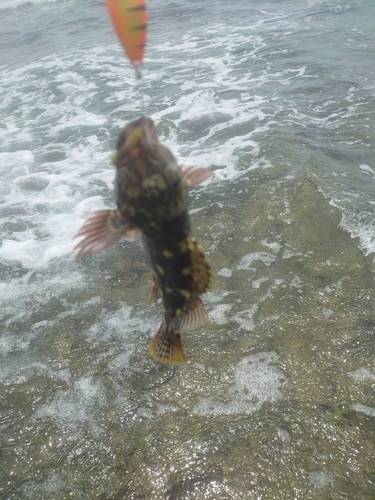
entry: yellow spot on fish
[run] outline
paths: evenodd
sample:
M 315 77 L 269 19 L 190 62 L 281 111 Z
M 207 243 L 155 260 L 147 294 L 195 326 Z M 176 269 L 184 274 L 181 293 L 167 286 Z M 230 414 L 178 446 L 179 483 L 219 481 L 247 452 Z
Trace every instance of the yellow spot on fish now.
M 168 293 L 172 293 L 173 291 L 173 289 L 169 287 L 165 287 L 165 291 Z
M 181 313 L 181 309 L 180 308 L 176 308 L 175 310 L 175 314 L 178 315 Z
M 186 252 L 189 248 L 189 241 L 187 240 L 185 240 L 181 242 L 180 241 L 179 245 L 182 252 Z
M 127 139 L 125 144 L 122 149 L 127 153 L 130 153 L 137 145 L 141 140 L 143 136 L 143 131 L 141 127 L 138 127 L 133 130 Z
M 132 205 L 128 204 L 127 204 L 124 211 L 125 213 L 126 211 L 127 215 L 131 216 L 135 216 L 136 214 L 136 210 Z
M 191 274 L 191 271 L 189 267 L 185 267 L 187 268 L 183 268 L 181 272 L 181 275 L 186 276 Z
M 174 254 L 167 249 L 164 249 L 163 252 L 164 257 L 169 258 L 173 257 Z
M 191 294 L 190 293 L 189 291 L 182 289 L 177 290 L 179 291 L 180 295 L 181 295 L 187 299 L 189 299 Z
M 127 194 L 130 199 L 135 199 L 139 197 L 140 196 L 140 192 L 139 188 L 135 186 L 130 186 L 132 187 L 128 187 L 127 192 Z
M 188 250 L 191 251 L 195 251 L 196 249 L 194 242 L 191 238 L 187 238 L 181 242 L 180 243 L 180 248 L 182 252 L 184 252 Z
M 159 273 L 164 276 L 165 275 L 165 271 L 164 270 L 160 265 L 156 265 L 156 267 Z

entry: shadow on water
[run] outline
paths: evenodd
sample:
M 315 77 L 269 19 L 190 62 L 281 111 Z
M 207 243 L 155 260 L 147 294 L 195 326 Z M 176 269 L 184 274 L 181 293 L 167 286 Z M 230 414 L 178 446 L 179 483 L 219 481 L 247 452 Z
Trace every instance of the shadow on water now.
M 39 325 L 29 349 L 39 353 L 28 375 L 1 386 L 2 467 L 1 498 L 188 499 L 296 498 L 311 499 L 370 499 L 375 497 L 374 391 L 375 367 L 374 283 L 370 260 L 358 250 L 358 242 L 340 228 L 340 216 L 308 178 L 280 182 L 267 171 L 232 183 L 229 190 L 205 190 L 210 202 L 192 216 L 196 238 L 206 249 L 219 278 L 212 292 L 205 297 L 212 321 L 202 329 L 182 336 L 187 362 L 176 370 L 156 365 L 147 358 L 147 347 L 161 317 L 160 305 L 149 306 L 146 299 L 151 285 L 149 273 L 137 245 L 122 244 L 104 254 L 78 263 L 87 282 L 83 292 L 66 298 L 64 306 L 55 304 L 54 321 Z

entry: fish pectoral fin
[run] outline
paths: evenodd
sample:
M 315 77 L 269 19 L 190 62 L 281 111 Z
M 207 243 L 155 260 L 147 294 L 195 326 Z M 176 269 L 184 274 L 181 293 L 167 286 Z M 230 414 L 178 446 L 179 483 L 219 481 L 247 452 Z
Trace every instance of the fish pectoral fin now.
M 213 171 L 203 168 L 185 167 L 182 165 L 180 165 L 180 169 L 182 174 L 182 178 L 183 184 L 186 189 L 190 189 L 194 187 L 198 186 L 208 179 L 213 175 Z
M 162 297 L 162 294 L 159 287 L 155 277 L 154 275 L 152 276 L 153 280 L 153 287 L 150 296 L 150 302 L 151 304 L 155 302 L 160 298 Z
M 149 356 L 155 361 L 162 364 L 175 365 L 184 363 L 184 356 L 182 348 L 181 337 L 179 332 L 166 325 L 165 321 L 163 321 L 154 339 L 153 340 L 148 352 Z
M 182 331 L 189 331 L 194 330 L 206 324 L 209 320 L 208 314 L 200 298 L 197 298 L 192 308 L 178 316 L 175 317 L 172 321 L 171 326 L 176 327 L 178 326 L 178 329 Z
M 74 238 L 83 237 L 75 247 L 73 251 L 78 251 L 77 256 L 99 253 L 113 244 L 123 237 L 135 240 L 138 236 L 138 232 L 125 221 L 118 210 L 99 210 L 92 212 Z

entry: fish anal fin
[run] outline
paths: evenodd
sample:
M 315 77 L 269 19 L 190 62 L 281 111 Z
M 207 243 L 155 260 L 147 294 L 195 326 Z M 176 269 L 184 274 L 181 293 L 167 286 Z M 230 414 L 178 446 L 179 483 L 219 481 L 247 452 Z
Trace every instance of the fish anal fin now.
M 196 302 L 192 308 L 184 314 L 182 314 L 179 320 L 179 327 L 181 331 L 190 331 L 200 327 L 207 323 L 209 319 L 208 314 L 200 298 L 197 298 Z
M 74 238 L 83 237 L 76 246 L 73 251 L 78 251 L 77 256 L 93 254 L 101 252 L 122 238 L 137 239 L 139 233 L 125 221 L 118 210 L 100 210 L 92 212 Z
M 194 187 L 198 186 L 208 179 L 213 175 L 213 171 L 203 168 L 184 167 L 183 165 L 180 165 L 182 176 L 182 180 L 184 185 L 186 189 L 190 189 Z
M 151 304 L 157 301 L 162 295 L 162 294 L 156 280 L 155 276 L 153 274 L 153 287 L 150 296 L 150 302 Z
M 165 321 L 163 321 L 155 337 L 152 342 L 148 352 L 149 356 L 155 361 L 162 364 L 175 365 L 184 363 L 184 356 L 182 348 L 181 337 L 179 332 L 174 330 L 166 325 Z

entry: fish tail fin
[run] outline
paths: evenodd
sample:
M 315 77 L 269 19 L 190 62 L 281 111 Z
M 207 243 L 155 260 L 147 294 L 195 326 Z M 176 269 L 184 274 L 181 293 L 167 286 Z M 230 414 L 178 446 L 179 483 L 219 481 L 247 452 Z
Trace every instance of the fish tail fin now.
M 137 239 L 137 231 L 129 225 L 118 210 L 99 210 L 91 213 L 90 215 L 74 238 L 83 237 L 75 247 L 73 251 L 78 251 L 77 256 L 99 253 L 113 244 L 123 237 L 131 239 Z
M 155 361 L 159 363 L 172 365 L 181 364 L 184 362 L 184 356 L 182 348 L 181 337 L 179 331 L 172 329 L 166 325 L 165 321 L 163 321 L 154 339 L 153 340 L 148 352 L 149 356 Z

